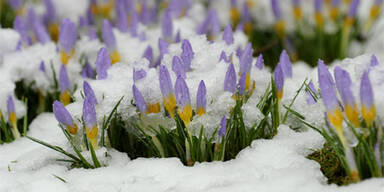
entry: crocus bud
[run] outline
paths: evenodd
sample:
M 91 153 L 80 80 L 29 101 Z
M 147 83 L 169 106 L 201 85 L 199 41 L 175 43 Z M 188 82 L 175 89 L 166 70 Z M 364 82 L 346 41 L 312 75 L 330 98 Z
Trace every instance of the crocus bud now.
M 98 133 L 97 118 L 94 104 L 90 99 L 86 97 L 84 100 L 83 105 L 83 118 L 86 130 L 85 130 L 88 140 L 89 138 L 90 143 L 95 150 L 98 148 L 98 142 L 97 144 L 98 138 Z
M 108 70 L 111 64 L 110 58 L 109 58 L 107 49 L 105 48 L 101 48 L 98 53 L 96 61 L 96 65 L 97 77 L 98 80 L 106 79 L 108 76 L 107 70 Z
M 361 111 L 362 115 L 368 126 L 371 126 L 373 123 L 376 116 L 376 111 L 374 103 L 374 99 L 372 86 L 370 81 L 369 79 L 368 72 L 364 72 L 364 73 L 361 80 L 360 89 L 360 99 L 362 107 Z
M 163 97 L 164 106 L 171 116 L 173 119 L 174 115 L 174 110 L 176 106 L 176 100 L 173 89 L 171 78 L 168 70 L 164 65 L 160 65 L 159 76 L 160 89 Z
M 60 100 L 64 105 L 68 105 L 69 104 L 71 100 L 70 91 L 70 83 L 67 71 L 65 65 L 63 64 L 60 69 L 59 74 L 59 82 L 58 82 L 60 90 Z
M 183 62 L 185 70 L 186 71 L 190 71 L 191 69 L 191 63 L 193 59 L 194 55 L 194 53 L 192 49 L 192 47 L 189 41 L 185 39 L 182 43 L 182 49 L 181 58 Z
M 78 129 L 77 125 L 74 123 L 72 117 L 65 107 L 61 102 L 56 100 L 53 104 L 53 112 L 57 120 L 62 126 L 66 128 L 66 129 L 70 134 L 74 135 L 77 133 Z
M 77 31 L 75 23 L 74 23 L 69 19 L 63 19 L 61 25 L 60 24 L 59 39 L 59 47 L 61 51 L 61 59 L 62 63 L 66 65 L 74 53 L 74 48 L 77 38 Z
M 229 91 L 227 92 L 235 93 L 236 89 L 236 74 L 235 69 L 233 64 L 231 63 L 228 67 L 225 77 L 224 84 L 224 91 Z
M 206 113 L 206 88 L 205 84 L 203 80 L 201 80 L 199 84 L 199 85 L 196 98 L 196 113 L 200 116 L 201 116 Z
M 189 90 L 187 85 L 184 79 L 180 76 L 178 76 L 178 77 L 175 84 L 175 94 L 178 107 L 178 114 L 185 125 L 187 127 L 190 122 L 190 120 L 192 116 L 192 110 L 191 106 Z

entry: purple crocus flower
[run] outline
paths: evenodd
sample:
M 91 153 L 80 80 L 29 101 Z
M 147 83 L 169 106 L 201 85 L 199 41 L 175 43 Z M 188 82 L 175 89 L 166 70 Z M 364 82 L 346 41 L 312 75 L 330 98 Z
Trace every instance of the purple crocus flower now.
M 126 10 L 124 4 L 124 0 L 116 0 L 116 11 L 117 17 L 116 26 L 119 30 L 121 32 L 126 32 L 128 31 L 128 27 L 127 14 L 125 10 Z
M 226 116 L 224 115 L 221 120 L 220 127 L 218 134 L 220 138 L 224 135 L 225 135 L 226 129 L 226 123 L 227 125 L 226 120 Z
M 90 40 L 94 40 L 98 38 L 97 35 L 97 34 L 94 28 L 92 27 L 90 27 L 88 31 L 88 36 Z
M 178 109 L 178 113 L 180 117 L 183 121 L 186 126 L 188 126 L 190 119 L 192 116 L 192 111 L 190 97 L 189 90 L 187 85 L 184 79 L 180 76 L 179 75 L 175 83 L 175 91 L 176 101 L 179 108 Z
M 370 67 L 374 67 L 379 65 L 379 63 L 375 55 L 373 53 L 371 57 L 371 62 Z
M 41 23 L 39 19 L 36 19 L 34 22 L 33 26 L 33 30 L 35 34 L 36 38 L 40 43 L 44 44 L 51 41 L 50 37 L 42 23 Z
M 235 93 L 236 89 L 236 74 L 235 69 L 233 64 L 231 63 L 228 67 L 225 77 L 224 84 L 224 91 L 229 91 L 227 92 Z
M 199 25 L 197 29 L 197 33 L 200 35 L 202 34 L 206 34 L 211 33 L 211 35 L 215 36 L 219 34 L 220 30 L 220 23 L 216 12 L 214 9 L 210 9 L 207 15 L 207 18 L 200 24 Z
M 184 67 L 186 71 L 190 71 L 191 69 L 191 63 L 194 56 L 194 51 L 193 53 L 192 47 L 190 43 L 187 39 L 184 39 L 182 43 L 182 49 L 181 58 L 184 64 Z
M 230 59 L 229 59 L 224 51 L 222 51 L 220 56 L 219 61 L 220 63 L 223 59 L 224 62 L 229 63 L 230 61 Z
M 20 16 L 16 16 L 16 17 L 13 24 L 14 29 L 19 33 L 21 38 L 21 42 L 26 45 L 31 45 L 32 43 L 32 41 L 27 32 L 27 29 L 21 17 Z
M 173 26 L 171 14 L 169 9 L 166 9 L 162 17 L 162 22 L 161 26 L 162 34 L 163 38 L 168 40 L 172 40 L 173 34 Z
M 360 88 L 360 99 L 362 107 L 362 115 L 369 127 L 373 122 L 375 118 L 376 114 L 376 112 L 374 102 L 374 98 L 372 86 L 368 75 L 369 75 L 368 71 L 365 71 L 363 74 L 361 81 Z
M 138 69 L 140 70 L 134 69 L 133 70 L 133 78 L 134 82 L 135 82 L 141 79 L 145 78 L 147 73 L 146 72 L 144 69 Z
M 97 125 L 97 119 L 96 112 L 94 104 L 91 100 L 90 98 L 85 97 L 83 104 L 83 119 L 86 127 L 91 130 L 92 129 Z
M 141 93 L 134 84 L 132 87 L 132 89 L 133 95 L 136 107 L 138 108 L 141 113 L 145 114 L 147 110 L 147 105 L 144 99 L 144 98 Z
M 321 12 L 322 11 L 323 3 L 324 0 L 314 0 L 315 2 L 314 1 L 315 12 Z
M 354 18 L 356 14 L 358 6 L 360 1 L 358 0 L 352 0 L 351 5 L 350 3 L 350 8 L 348 13 L 348 17 L 350 18 Z
M 227 43 L 225 44 L 229 45 L 233 44 L 234 41 L 232 28 L 230 24 L 228 24 L 224 31 L 223 36 L 223 40 Z
M 206 88 L 205 84 L 203 80 L 201 80 L 199 84 L 199 85 L 196 98 L 196 113 L 200 116 L 204 114 L 205 114 L 206 110 Z
M 93 78 L 95 78 L 95 74 L 93 69 L 90 64 L 89 61 L 86 61 L 86 63 L 81 73 L 82 73 L 82 77 L 87 78 L 95 79 Z
M 262 70 L 264 62 L 263 56 L 261 53 L 257 58 L 255 66 L 259 69 Z
M 116 49 L 116 40 L 113 31 L 112 26 L 108 20 L 104 19 L 103 21 L 102 34 L 103 40 L 106 45 L 108 49 L 108 50 L 112 51 Z
M 70 83 L 67 71 L 65 65 L 63 64 L 60 69 L 59 74 L 59 84 L 60 92 L 63 93 L 66 91 L 68 91 L 70 88 Z
M 154 63 L 153 61 L 154 59 L 152 47 L 149 45 L 148 45 L 144 52 L 144 53 L 142 57 L 147 59 L 149 62 L 149 67 L 154 67 Z
M 161 92 L 163 96 L 164 97 L 168 97 L 172 92 L 173 94 L 173 90 L 171 78 L 168 70 L 164 65 L 160 65 L 159 76 L 159 80 Z
M 250 13 L 249 8 L 246 2 L 243 3 L 242 14 L 242 22 L 246 23 L 250 22 L 251 18 L 251 17 Z
M 7 100 L 7 108 L 8 114 L 15 113 L 15 107 L 13 97 L 10 95 L 8 95 Z
M 333 83 L 333 80 L 331 75 L 327 68 L 324 64 L 322 60 L 319 59 L 318 64 L 318 74 L 319 84 L 323 101 L 326 107 L 329 112 L 333 112 L 338 106 L 339 104 L 336 95 Z
M 310 90 L 311 92 L 316 94 L 317 92 L 312 81 L 310 81 L 309 85 L 308 83 L 308 88 L 311 89 L 306 91 L 307 95 L 307 104 L 312 105 L 316 103 L 316 102 L 311 93 L 310 94 Z
M 242 74 L 241 74 L 238 84 L 240 88 L 240 95 L 244 95 L 244 94 L 246 87 L 246 74 L 244 73 Z
M 62 125 L 66 127 L 69 126 L 73 127 L 74 125 L 74 123 L 71 115 L 65 107 L 61 102 L 56 100 L 53 104 L 53 112 L 58 122 Z
M 132 11 L 131 15 L 131 19 L 130 28 L 129 30 L 132 37 L 136 37 L 138 34 L 137 30 L 138 32 L 139 19 L 137 14 L 136 11 Z
M 125 10 L 129 11 L 128 12 L 128 13 L 132 13 L 134 11 L 135 7 L 134 0 L 125 0 L 124 2 L 123 0 Z
M 39 68 L 39 70 L 45 73 L 46 72 L 45 65 L 44 61 L 41 61 Z
M 39 19 L 36 14 L 33 8 L 29 8 L 25 19 L 26 19 L 26 20 L 25 24 L 27 29 L 29 30 L 33 30 L 33 26 L 35 22 L 35 20 L 38 20 Z
M 51 22 L 54 22 L 56 20 L 56 16 L 55 11 L 56 13 L 54 6 L 52 2 L 52 0 L 44 0 L 44 3 L 46 10 L 45 14 L 43 16 L 43 21 L 45 25 L 47 25 Z
M 87 81 L 84 81 L 83 86 L 83 90 L 86 98 L 90 100 L 90 102 L 94 103 L 92 104 L 97 104 L 98 102 L 94 92 L 92 88 Z
M 174 56 L 172 60 L 172 72 L 173 70 L 176 75 L 176 76 L 180 76 L 185 79 L 186 78 L 185 69 L 181 59 L 177 56 Z
M 63 19 L 61 25 L 60 24 L 59 43 L 59 47 L 63 50 L 64 50 L 67 55 L 70 55 L 75 45 L 77 38 L 77 31 L 75 23 L 74 23 L 69 19 Z
M 282 68 L 282 64 L 280 62 L 276 67 L 274 73 L 274 83 L 276 87 L 277 93 L 277 97 L 280 101 L 283 95 L 284 81 L 284 73 Z
M 249 74 L 252 66 L 252 57 L 253 51 L 251 43 L 248 43 L 242 54 L 241 58 L 240 59 L 240 73 L 243 74 Z
M 181 40 L 180 30 L 178 30 L 176 34 L 175 41 L 175 43 L 179 43 Z
M 281 12 L 280 7 L 278 1 L 279 0 L 271 0 L 271 2 L 272 10 L 276 20 L 280 20 L 281 18 Z
M 168 46 L 169 46 L 168 42 L 160 38 L 159 37 L 158 44 L 160 52 L 160 54 L 161 56 L 167 53 L 168 53 Z
M 279 59 L 279 63 L 281 63 L 281 66 L 284 74 L 284 78 L 292 78 L 292 64 L 288 55 L 286 51 L 284 49 L 281 54 Z
M 236 50 L 236 55 L 240 60 L 241 58 L 243 51 L 241 47 L 239 46 Z
M 106 48 L 101 48 L 98 53 L 96 61 L 96 65 L 97 77 L 98 80 L 106 79 L 108 76 L 107 71 L 111 65 L 111 60 L 110 60 L 108 52 Z
M 86 17 L 80 16 L 78 22 L 79 23 L 79 27 L 83 27 L 83 28 L 88 26 L 88 21 Z
M 348 73 L 348 72 L 342 69 L 338 66 L 337 66 L 334 71 L 336 86 L 340 94 L 344 104 L 344 111 L 348 119 L 357 127 L 360 125 L 359 116 L 357 108 L 353 94 L 351 90 L 352 82 Z

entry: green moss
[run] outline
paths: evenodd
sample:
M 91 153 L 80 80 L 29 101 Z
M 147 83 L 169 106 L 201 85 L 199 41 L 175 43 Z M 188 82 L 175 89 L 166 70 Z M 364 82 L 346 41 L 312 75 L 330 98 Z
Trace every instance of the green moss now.
M 352 179 L 348 176 L 347 176 L 341 163 L 336 154 L 333 150 L 329 145 L 330 144 L 325 144 L 323 148 L 320 150 L 316 151 L 308 156 L 309 159 L 314 160 L 320 164 L 322 173 L 328 178 L 328 182 L 329 184 L 333 183 L 339 185 L 346 185 L 352 183 Z

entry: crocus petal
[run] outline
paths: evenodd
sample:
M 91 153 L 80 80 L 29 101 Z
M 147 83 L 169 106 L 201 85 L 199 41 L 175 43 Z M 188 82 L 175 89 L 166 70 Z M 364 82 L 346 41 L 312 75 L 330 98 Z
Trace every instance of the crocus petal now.
M 201 115 L 205 113 L 206 107 L 206 88 L 205 84 L 203 80 L 201 80 L 199 84 L 199 85 L 196 98 L 196 106 L 197 114 Z
M 226 120 L 226 116 L 224 115 L 221 120 L 219 132 L 218 133 L 219 137 L 221 137 L 225 134 L 226 130 L 226 123 L 227 125 Z
M 252 65 L 252 57 L 253 51 L 251 43 L 248 43 L 242 54 L 241 58 L 240 59 L 240 72 L 241 74 L 248 73 L 250 72 Z
M 136 107 L 138 108 L 141 113 L 145 114 L 147 110 L 147 105 L 144 99 L 144 98 L 141 93 L 134 84 L 132 87 L 132 89 L 133 95 Z
M 168 97 L 173 91 L 172 83 L 170 75 L 168 70 L 164 65 L 160 65 L 159 75 L 159 79 L 160 87 L 163 97 Z
M 96 61 L 96 67 L 97 75 L 97 79 L 106 79 L 108 76 L 107 71 L 111 65 L 111 63 L 108 52 L 106 48 L 101 48 L 98 53 Z
M 162 31 L 162 35 L 164 39 L 171 40 L 173 36 L 173 26 L 171 14 L 169 9 L 166 9 L 164 12 L 162 19 L 161 29 Z
M 97 124 L 97 120 L 95 108 L 94 104 L 90 99 L 86 97 L 84 100 L 83 105 L 83 119 L 86 126 L 90 129 L 91 129 Z
M 324 64 L 322 60 L 319 59 L 318 64 L 318 74 L 319 84 L 323 101 L 328 111 L 334 111 L 335 108 L 338 107 L 338 102 L 335 91 L 333 80 L 331 75 L 327 68 Z
M 125 10 L 124 3 L 125 5 L 124 0 L 117 0 L 116 3 L 116 12 L 117 16 L 116 27 L 122 32 L 126 32 L 128 31 L 128 27 L 127 14 Z
M 15 107 L 13 97 L 10 95 L 8 95 L 7 100 L 7 108 L 8 114 L 15 113 Z
M 180 108 L 184 108 L 186 105 L 190 105 L 190 96 L 188 87 L 184 79 L 180 76 L 178 76 L 178 77 L 175 84 L 175 94 L 177 103 Z
M 225 44 L 229 45 L 233 44 L 234 41 L 232 28 L 230 24 L 228 24 L 224 31 L 223 36 L 223 40 L 227 43 Z
M 99 103 L 97 101 L 97 99 L 94 92 L 92 88 L 87 81 L 84 81 L 83 86 L 84 93 L 86 98 L 88 98 L 90 101 L 91 102 L 95 104 Z
M 351 5 L 350 3 L 350 8 L 348 13 L 348 17 L 350 18 L 354 18 L 356 14 L 358 6 L 360 1 L 358 0 L 352 0 Z
M 227 91 L 233 93 L 236 91 L 236 74 L 235 69 L 233 64 L 231 63 L 228 67 L 225 77 L 224 84 L 224 91 Z
M 173 70 L 176 75 L 176 76 L 180 76 L 185 79 L 186 77 L 184 66 L 181 60 L 178 56 L 174 56 L 172 60 L 172 72 Z
M 103 22 L 102 30 L 102 34 L 103 40 L 106 45 L 108 49 L 112 51 L 116 49 L 116 40 L 113 31 L 112 26 L 108 20 L 104 19 Z
M 61 125 L 66 126 L 72 126 L 74 125 L 72 117 L 65 107 L 61 102 L 56 100 L 53 104 L 53 112 L 57 120 Z
M 144 69 L 135 69 L 134 67 L 133 74 L 133 78 L 134 82 L 138 81 L 139 80 L 145 78 L 147 73 L 146 72 Z
M 68 75 L 66 68 L 64 64 L 62 64 L 59 72 L 59 86 L 61 93 L 63 93 L 68 90 L 69 90 L 70 84 L 70 83 Z
M 191 69 L 191 63 L 194 56 L 194 51 L 193 53 L 192 47 L 189 41 L 185 39 L 182 43 L 182 49 L 181 58 L 184 64 L 184 67 L 186 71 L 190 71 Z
M 261 53 L 257 58 L 256 64 L 255 65 L 258 69 L 262 70 L 264 62 L 263 56 Z
M 285 78 L 292 78 L 292 64 L 288 55 L 286 51 L 284 49 L 281 54 L 279 59 L 279 63 L 281 63 L 281 65 L 284 75 Z
M 142 57 L 147 59 L 149 62 L 149 67 L 154 67 L 153 64 L 154 66 L 154 61 L 153 61 L 154 59 L 152 47 L 149 45 L 148 46 L 145 50 Z
M 77 39 L 77 31 L 75 23 L 74 23 L 69 19 L 63 19 L 60 26 L 59 39 L 59 47 L 63 50 L 68 54 L 70 54 L 74 47 Z

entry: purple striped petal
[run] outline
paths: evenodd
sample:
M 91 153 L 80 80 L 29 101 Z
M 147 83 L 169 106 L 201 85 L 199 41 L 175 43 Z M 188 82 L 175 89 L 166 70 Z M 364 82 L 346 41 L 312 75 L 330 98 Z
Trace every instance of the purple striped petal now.
M 255 65 L 258 69 L 262 70 L 264 63 L 263 55 L 261 53 L 257 58 L 256 64 Z
M 83 90 L 86 98 L 90 100 L 90 102 L 94 103 L 92 104 L 97 104 L 98 102 L 94 92 L 92 88 L 87 81 L 84 81 L 83 86 Z
M 46 11 L 43 16 L 43 21 L 45 25 L 49 25 L 47 24 L 55 22 L 57 18 L 56 15 L 56 11 L 54 6 L 52 2 L 52 0 L 44 0 L 44 3 Z
M 69 19 L 63 19 L 61 25 L 60 24 L 59 41 L 59 47 L 64 50 L 67 54 L 70 54 L 74 47 L 77 39 L 77 31 L 75 23 L 74 23 Z
M 171 14 L 169 9 L 166 9 L 162 17 L 162 21 L 161 26 L 162 34 L 163 38 L 168 40 L 172 40 L 173 34 L 173 26 Z
M 224 115 L 221 120 L 219 132 L 218 133 L 219 137 L 223 137 L 221 136 L 225 135 L 226 129 L 226 123 L 227 125 L 226 120 L 226 116 Z
M 185 79 L 186 77 L 184 66 L 181 59 L 177 56 L 174 56 L 172 60 L 172 72 L 173 70 L 176 75 L 176 76 L 180 76 Z
M 352 0 L 352 2 L 350 4 L 350 8 L 348 13 L 348 17 L 350 18 L 354 18 L 356 16 L 358 5 L 359 7 L 359 2 L 361 1 L 357 0 Z
M 93 69 L 90 64 L 89 61 L 86 61 L 86 63 L 82 71 L 82 77 L 87 78 L 93 79 L 95 78 L 95 74 Z
M 205 84 L 203 80 L 201 80 L 199 84 L 196 98 L 196 109 L 200 109 L 201 108 L 205 110 L 206 108 L 206 88 Z
M 368 108 L 371 108 L 374 104 L 374 99 L 372 86 L 368 75 L 370 74 L 366 71 L 363 75 L 361 80 L 360 89 L 360 96 L 361 104 Z
M 108 20 L 104 19 L 103 21 L 102 34 L 103 40 L 109 50 L 115 50 L 116 48 L 116 40 L 113 31 L 112 26 Z
M 154 67 L 154 59 L 152 47 L 149 44 L 144 52 L 142 57 L 147 59 L 149 62 L 149 67 Z
M 238 85 L 239 85 L 240 89 L 240 95 L 244 95 L 245 88 L 246 84 L 246 73 L 242 73 L 240 77 Z
M 326 107 L 328 111 L 333 111 L 339 104 L 336 95 L 333 80 L 331 75 L 326 66 L 324 65 L 323 61 L 319 59 L 318 62 L 318 75 L 319 83 L 321 94 L 324 104 Z
M 164 54 L 168 53 L 168 46 L 169 46 L 168 42 L 160 38 L 159 37 L 158 44 L 160 52 L 160 55 L 164 55 Z
M 132 11 L 131 16 L 130 31 L 130 33 L 132 37 L 136 37 L 138 35 L 138 31 L 139 19 L 137 14 L 136 11 Z
M 283 90 L 284 84 L 284 75 L 282 67 L 282 65 L 280 62 L 276 67 L 274 73 L 274 81 L 277 91 L 281 92 Z
M 10 95 L 8 95 L 7 100 L 7 108 L 8 114 L 11 114 L 12 112 L 15 113 L 15 107 L 13 97 Z
M 106 79 L 108 76 L 107 71 L 111 65 L 111 60 L 110 60 L 108 52 L 106 48 L 101 48 L 98 53 L 96 61 L 96 67 L 97 75 L 97 79 L 101 80 L 102 79 Z
M 88 128 L 92 129 L 97 123 L 97 118 L 94 104 L 90 99 L 86 97 L 84 100 L 83 105 L 83 117 L 84 123 Z
M 128 26 L 127 15 L 126 10 L 124 4 L 124 0 L 116 0 L 116 11 L 117 17 L 116 26 L 119 30 L 120 32 L 124 32 L 123 33 L 128 31 Z
M 314 0 L 315 2 L 314 3 L 315 11 L 317 12 L 321 12 L 322 10 L 324 0 Z
M 251 20 L 251 16 L 249 8 L 246 2 L 243 3 L 242 14 L 242 22 L 250 22 Z
M 33 30 L 35 34 L 36 38 L 40 43 L 44 44 L 51 41 L 51 39 L 48 33 L 43 25 L 38 18 L 34 22 L 33 26 Z
M 251 69 L 252 65 L 252 57 L 253 51 L 251 43 L 248 43 L 242 54 L 241 58 L 240 59 L 240 73 L 242 74 L 249 73 Z
M 348 73 L 348 72 L 342 69 L 338 66 L 334 69 L 334 74 L 336 86 L 341 96 L 344 103 L 344 106 L 348 105 L 352 106 L 355 104 L 355 100 L 353 94 L 351 90 L 352 82 Z
M 32 41 L 28 34 L 27 29 L 24 23 L 24 22 L 20 16 L 16 16 L 16 17 L 13 24 L 14 29 L 20 34 L 21 40 L 25 45 L 31 45 L 32 43 Z
M 292 78 L 292 64 L 288 55 L 286 51 L 284 50 L 283 50 L 280 56 L 279 64 L 280 62 L 281 64 L 281 65 L 284 75 L 285 78 Z
M 170 75 L 168 70 L 164 65 L 160 65 L 159 74 L 159 80 L 161 92 L 163 96 L 164 97 L 168 97 L 173 91 L 172 83 Z
M 227 91 L 233 93 L 236 91 L 236 74 L 235 69 L 233 64 L 231 63 L 228 67 L 225 77 L 224 84 L 224 91 Z
M 225 44 L 229 45 L 233 44 L 234 41 L 232 28 L 230 24 L 228 24 L 224 31 L 223 36 L 223 40 L 227 43 Z
M 68 90 L 69 90 L 70 84 L 70 83 L 68 75 L 66 68 L 64 64 L 62 64 L 59 72 L 59 86 L 61 93 L 63 93 Z
M 175 83 L 175 89 L 174 87 L 175 93 L 177 104 L 181 109 L 185 107 L 183 106 L 189 105 L 191 104 L 190 100 L 190 96 L 188 87 L 184 79 L 180 76 L 179 75 Z
M 144 98 L 141 93 L 134 84 L 132 87 L 132 89 L 133 95 L 136 107 L 138 108 L 141 113 L 146 113 L 147 109 L 147 105 L 144 99 Z
M 53 112 L 55 116 L 55 117 L 60 124 L 64 126 L 72 126 L 74 125 L 73 120 L 71 115 L 65 107 L 61 102 L 56 100 L 53 104 Z
M 276 20 L 280 20 L 281 18 L 281 12 L 280 7 L 278 1 L 279 0 L 271 0 L 271 2 L 272 10 Z
M 184 64 L 184 67 L 186 71 L 190 71 L 191 69 L 191 63 L 194 56 L 194 51 L 193 53 L 192 47 L 189 41 L 185 39 L 184 39 L 182 43 L 182 49 L 181 58 Z

